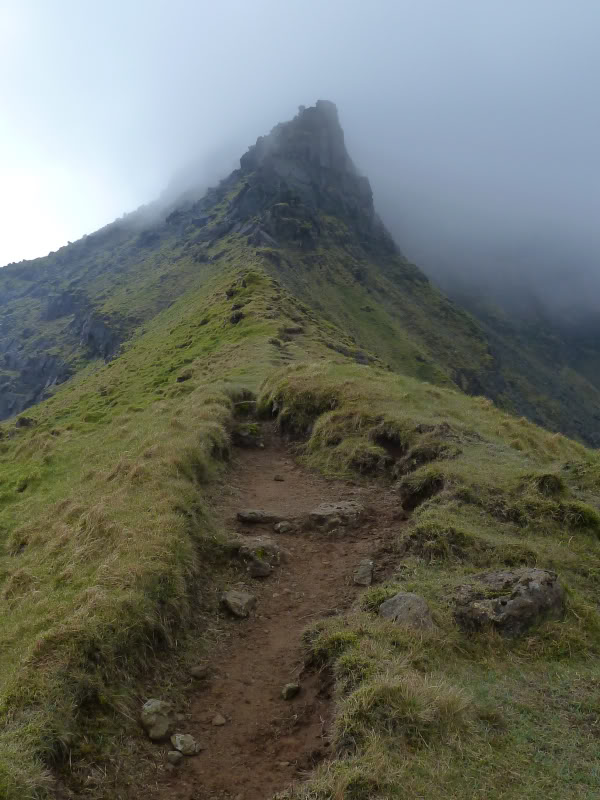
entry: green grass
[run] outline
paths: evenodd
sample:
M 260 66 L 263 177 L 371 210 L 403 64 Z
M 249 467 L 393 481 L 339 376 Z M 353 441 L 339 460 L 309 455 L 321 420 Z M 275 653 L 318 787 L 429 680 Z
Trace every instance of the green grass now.
M 307 660 L 319 667 L 331 669 L 336 679 L 336 713 L 333 735 L 334 759 L 320 767 L 306 784 L 282 796 L 305 800 L 367 800 L 372 797 L 437 798 L 597 797 L 600 790 L 597 738 L 600 714 L 595 688 L 599 679 L 600 629 L 597 601 L 600 572 L 600 456 L 579 444 L 500 411 L 488 401 L 371 368 L 332 362 L 292 366 L 270 376 L 260 389 L 259 404 L 262 414 L 274 414 L 281 428 L 302 437 L 301 458 L 323 473 L 386 481 L 402 506 L 412 511 L 408 522 L 398 527 L 394 545 L 398 568 L 388 581 L 365 590 L 355 611 L 316 624 L 306 632 Z M 504 639 L 492 631 L 470 636 L 459 631 L 453 619 L 453 592 L 479 572 L 525 565 L 556 570 L 568 593 L 565 619 L 544 623 L 517 640 Z M 398 627 L 376 616 L 380 603 L 400 590 L 424 595 L 433 613 L 436 630 L 420 633 Z

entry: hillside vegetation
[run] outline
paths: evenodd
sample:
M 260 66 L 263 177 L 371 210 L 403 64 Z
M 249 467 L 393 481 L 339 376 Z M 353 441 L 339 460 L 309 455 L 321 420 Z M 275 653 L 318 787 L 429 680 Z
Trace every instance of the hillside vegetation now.
M 57 779 L 70 781 L 80 796 L 102 797 L 102 786 L 84 784 L 81 764 L 101 767 L 111 752 L 99 719 L 124 726 L 135 716 L 137 683 L 181 644 L 197 615 L 231 579 L 230 541 L 208 507 L 207 488 L 226 474 L 232 433 L 251 415 L 274 422 L 297 445 L 299 458 L 314 471 L 387 486 L 399 506 L 391 578 L 367 590 L 353 612 L 319 621 L 305 632 L 306 660 L 336 676 L 334 755 L 293 797 L 356 800 L 378 797 L 597 797 L 600 784 L 597 765 L 599 625 L 597 595 L 600 576 L 600 459 L 595 451 L 508 413 L 520 396 L 508 391 L 479 325 L 439 293 L 398 251 L 374 213 L 370 188 L 348 159 L 334 107 L 324 102 L 277 128 L 242 157 L 241 168 L 200 200 L 189 201 L 150 222 L 121 221 L 45 259 L 8 267 L 0 277 L 3 416 L 22 411 L 0 425 L 0 795 L 8 799 L 56 797 Z M 511 639 L 489 630 L 474 634 L 460 630 L 452 612 L 458 587 L 485 571 L 533 567 L 555 571 L 566 592 L 566 614 Z M 377 617 L 378 605 L 400 590 L 423 594 L 433 611 L 435 629 L 417 634 Z
M 337 690 L 334 742 L 338 758 L 320 768 L 306 786 L 293 793 L 293 798 L 439 798 L 596 797 L 600 786 L 597 759 L 600 622 L 596 602 L 600 572 L 599 457 L 579 444 L 498 411 L 486 400 L 366 368 L 338 363 L 290 367 L 272 376 L 262 388 L 260 403 L 266 413 L 276 413 L 279 427 L 303 437 L 302 454 L 307 463 L 329 474 L 376 474 L 393 482 L 399 509 L 413 510 L 408 525 L 398 527 L 395 556 L 397 568 L 389 581 L 366 590 L 355 612 L 316 623 L 306 634 L 307 659 L 334 672 Z M 506 638 L 491 628 L 475 634 L 461 632 L 453 617 L 456 589 L 484 571 L 513 569 L 525 566 L 555 570 L 568 593 L 565 618 L 546 622 L 519 638 Z M 400 627 L 375 615 L 381 603 L 401 590 L 424 595 L 432 609 L 436 626 L 431 632 Z

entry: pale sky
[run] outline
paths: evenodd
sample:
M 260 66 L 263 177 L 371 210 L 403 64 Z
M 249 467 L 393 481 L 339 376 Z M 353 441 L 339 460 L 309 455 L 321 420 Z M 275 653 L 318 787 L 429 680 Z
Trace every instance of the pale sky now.
M 295 113 L 298 106 L 324 98 L 337 102 L 351 155 L 373 184 L 377 204 L 404 249 L 428 257 L 447 240 L 505 232 L 558 231 L 593 248 L 598 246 L 600 115 L 597 86 L 600 75 L 600 0 L 219 0 L 0 0 L 0 264 L 42 255 L 155 198 L 183 165 L 196 161 L 211 181 L 226 173 L 256 137 Z

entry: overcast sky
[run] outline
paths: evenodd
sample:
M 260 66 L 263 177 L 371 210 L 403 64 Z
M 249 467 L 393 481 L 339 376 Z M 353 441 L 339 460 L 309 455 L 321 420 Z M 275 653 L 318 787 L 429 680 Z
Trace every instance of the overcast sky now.
M 358 166 L 371 178 L 377 205 L 409 256 L 428 261 L 456 242 L 464 249 L 490 238 L 544 236 L 565 242 L 577 240 L 592 260 L 599 253 L 600 149 L 600 0 L 182 0 L 0 0 L 0 264 L 42 255 L 153 199 L 164 189 L 172 174 L 193 159 L 205 165 L 210 180 L 236 166 L 236 158 L 263 132 L 321 97 L 337 103 L 350 152 Z

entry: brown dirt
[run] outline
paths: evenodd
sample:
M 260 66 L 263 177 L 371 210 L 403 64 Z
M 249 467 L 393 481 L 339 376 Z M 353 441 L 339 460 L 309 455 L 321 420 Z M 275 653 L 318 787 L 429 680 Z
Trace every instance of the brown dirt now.
M 245 579 L 231 588 L 246 588 L 257 596 L 257 610 L 249 620 L 222 619 L 230 634 L 212 658 L 213 676 L 198 688 L 181 731 L 194 735 L 207 749 L 184 762 L 158 782 L 156 800 L 213 800 L 230 797 L 239 800 L 263 800 L 303 779 L 305 772 L 329 754 L 328 732 L 332 714 L 332 683 L 328 675 L 304 668 L 301 638 L 305 627 L 321 617 L 337 613 L 353 604 L 360 589 L 352 583 L 353 572 L 361 558 L 374 557 L 377 575 L 385 572 L 386 540 L 399 523 L 393 519 L 399 507 L 397 498 L 381 489 L 325 479 L 297 465 L 285 445 L 275 436 L 269 438 L 264 450 L 238 450 L 222 496 L 216 501 L 216 511 L 239 535 L 271 535 L 288 553 L 287 560 L 264 580 Z M 236 512 L 243 508 L 259 508 L 289 517 L 304 515 L 322 502 L 357 499 L 371 510 L 367 520 L 358 528 L 334 535 L 314 532 L 275 534 L 271 525 L 243 526 L 236 521 Z M 281 687 L 291 681 L 301 683 L 301 694 L 291 702 L 281 699 Z M 217 728 L 211 721 L 217 713 L 226 718 L 226 724 Z

